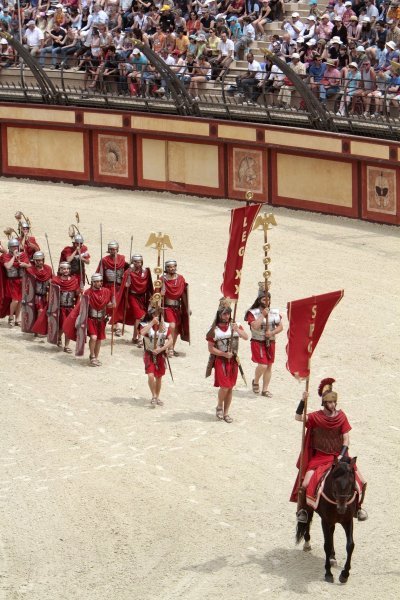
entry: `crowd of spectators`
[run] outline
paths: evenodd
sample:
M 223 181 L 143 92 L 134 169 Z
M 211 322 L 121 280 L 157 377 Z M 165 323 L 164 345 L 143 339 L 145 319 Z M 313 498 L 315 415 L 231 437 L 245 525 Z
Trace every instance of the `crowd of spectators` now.
M 0 29 L 19 39 L 44 68 L 83 71 L 86 88 L 99 91 L 117 90 L 120 94 L 169 96 L 168 83 L 147 58 L 143 49 L 148 47 L 158 54 L 184 83 L 192 97 L 198 100 L 204 83 L 221 79 L 233 61 L 247 58 L 247 69 L 236 77 L 236 83 L 230 87 L 231 94 L 239 94 L 251 103 L 257 102 L 262 90 L 274 95 L 274 102 L 283 106 L 290 104 L 294 87 L 290 79 L 266 56 L 258 61 L 251 50 L 256 40 L 262 40 L 261 46 L 285 61 L 310 87 L 324 106 L 333 97 L 338 98 L 338 114 L 361 112 L 366 116 L 380 115 L 391 105 L 399 107 L 400 95 L 400 3 L 396 0 L 333 0 L 329 3 L 306 0 L 297 4 L 299 11 L 287 16 L 284 0 L 100 0 L 21 0 L 16 4 L 2 0 L 0 7 Z M 0 31 L 0 68 L 18 65 L 19 58 Z M 264 25 L 273 21 L 281 33 L 270 36 Z

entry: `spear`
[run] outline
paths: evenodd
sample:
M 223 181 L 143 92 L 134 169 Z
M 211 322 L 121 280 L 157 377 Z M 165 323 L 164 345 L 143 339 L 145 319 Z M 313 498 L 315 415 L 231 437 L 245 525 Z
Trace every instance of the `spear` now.
M 113 355 L 114 338 L 115 320 L 115 314 L 116 292 L 116 275 L 117 255 L 117 251 L 114 257 L 114 279 L 113 292 L 114 290 L 113 299 L 112 317 L 111 336 L 111 355 Z
M 45 233 L 45 236 L 47 244 L 49 255 L 50 260 L 52 268 L 53 274 L 55 274 L 52 258 L 50 249 L 48 237 L 47 233 Z
M 126 279 L 125 299 L 124 304 L 123 324 L 122 329 L 122 336 L 124 335 L 125 327 L 126 316 L 128 299 L 128 292 L 130 285 L 130 276 L 128 275 Z M 132 253 L 133 241 L 133 235 L 131 235 L 130 241 L 129 262 L 129 270 L 132 271 L 131 262 Z
M 102 223 L 100 223 L 100 248 L 101 252 L 100 263 L 100 272 L 103 276 L 103 264 L 102 262 L 103 256 L 102 245 L 103 247 L 102 240 L 103 236 L 102 235 Z

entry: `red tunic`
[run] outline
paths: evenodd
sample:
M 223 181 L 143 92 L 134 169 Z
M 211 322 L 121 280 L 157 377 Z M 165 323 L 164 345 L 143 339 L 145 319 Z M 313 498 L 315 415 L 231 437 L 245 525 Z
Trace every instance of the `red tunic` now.
M 166 367 L 166 361 L 164 353 L 162 353 L 155 355 L 151 352 L 144 349 L 144 353 L 143 357 L 145 368 L 145 374 L 153 374 L 157 379 L 165 375 Z M 166 336 L 167 338 L 170 334 L 170 329 L 168 328 Z M 154 326 L 153 328 L 156 333 L 159 326 Z M 139 326 L 139 331 L 141 331 L 144 325 L 143 324 Z M 144 336 L 148 338 L 148 335 Z
M 46 310 L 48 303 L 48 296 L 47 294 L 43 296 L 35 295 L 35 303 L 37 310 L 37 317 L 31 329 L 31 332 L 41 335 L 47 335 L 47 317 Z M 27 272 L 33 276 L 37 280 L 42 283 L 50 280 L 52 276 L 52 268 L 48 265 L 43 265 L 43 269 L 39 269 L 35 266 L 28 268 Z
M 99 289 L 90 288 L 83 293 L 89 297 L 89 312 L 91 308 L 97 311 L 100 311 L 106 308 L 107 304 L 111 301 L 112 295 L 112 291 L 108 288 L 103 287 Z M 106 339 L 105 331 L 106 323 L 106 317 L 100 319 L 91 317 L 89 315 L 87 325 L 87 334 L 90 336 L 96 336 L 98 341 Z
M 303 480 L 303 475 L 309 470 L 313 470 L 322 465 L 329 466 L 339 454 L 339 452 L 328 454 L 312 448 L 312 430 L 315 428 L 320 428 L 328 430 L 338 429 L 342 435 L 350 431 L 351 427 L 345 414 L 341 409 L 334 417 L 329 417 L 324 414 L 323 410 L 319 410 L 308 414 L 307 418 L 306 429 L 307 429 L 305 438 L 303 460 L 303 473 L 300 480 Z M 298 474 L 296 480 L 291 496 L 290 501 L 297 502 L 297 495 L 299 478 L 300 474 Z M 300 469 L 300 455 L 297 464 L 297 468 Z
M 27 241 L 21 246 L 23 250 L 27 255 L 28 256 L 30 261 L 32 260 L 33 255 L 35 252 L 40 250 L 40 247 L 36 240 L 34 236 L 28 236 Z M 19 237 L 21 238 L 18 238 L 21 244 L 23 237 Z M 34 247 L 32 247 L 32 244 L 34 244 Z
M 4 268 L 3 275 L 3 285 L 2 294 L 3 294 L 2 301 L 6 304 L 11 302 L 9 301 L 22 301 L 22 277 L 11 278 L 7 277 L 7 270 L 4 266 L 4 264 L 10 261 L 13 255 L 10 253 L 4 253 L 0 255 L 0 262 L 1 268 Z M 20 266 L 21 262 L 26 263 L 30 262 L 27 254 L 23 252 L 19 257 L 15 259 L 13 266 L 18 269 Z
M 214 367 L 214 387 L 219 387 L 232 389 L 236 385 L 238 373 L 238 365 L 235 359 L 233 358 L 229 360 L 223 357 L 215 356 Z M 229 323 L 219 323 L 218 328 L 225 332 L 227 331 L 230 325 Z M 215 342 L 214 338 L 210 337 L 206 337 L 208 342 Z
M 142 319 L 147 311 L 147 307 L 150 297 L 153 292 L 151 273 L 149 268 L 141 269 L 137 271 L 130 268 L 125 272 L 117 297 L 114 322 L 122 323 L 124 319 L 125 305 L 127 300 L 127 304 L 125 318 L 126 325 L 134 325 L 136 321 Z
M 71 268 L 71 274 L 78 276 L 80 283 L 80 271 L 78 253 L 77 253 L 75 258 L 70 262 Z M 68 259 L 75 250 L 72 246 L 68 246 L 63 249 L 61 253 L 59 262 L 64 262 L 64 261 L 68 262 Z M 82 279 L 84 284 L 85 276 L 85 264 L 82 260 Z M 80 249 L 81 254 L 88 252 L 88 249 L 83 243 Z M 89 252 L 85 258 L 90 258 Z
M 114 269 L 124 271 L 126 267 L 126 261 L 124 255 L 116 254 L 116 265 L 113 256 L 109 255 L 104 256 L 98 266 L 96 272 L 102 272 L 104 278 L 103 283 L 104 286 L 113 290 L 114 288 L 114 283 L 106 280 L 105 275 L 105 270 L 110 270 L 114 271 Z M 116 283 L 116 291 L 120 290 L 119 289 L 121 284 Z
M 265 341 L 260 341 L 251 339 L 250 343 L 251 347 L 251 358 L 252 362 L 259 364 L 272 365 L 275 360 L 275 341 L 271 340 L 268 346 L 266 345 Z M 246 315 L 246 320 L 250 326 L 252 322 L 256 320 L 253 314 L 249 311 Z
M 167 306 L 169 300 L 177 301 L 181 299 L 185 289 L 186 281 L 182 275 L 178 274 L 175 279 L 168 279 L 164 276 L 162 277 L 164 301 L 164 317 L 167 322 L 176 324 L 176 329 L 179 334 L 182 317 L 180 307 L 175 307 Z

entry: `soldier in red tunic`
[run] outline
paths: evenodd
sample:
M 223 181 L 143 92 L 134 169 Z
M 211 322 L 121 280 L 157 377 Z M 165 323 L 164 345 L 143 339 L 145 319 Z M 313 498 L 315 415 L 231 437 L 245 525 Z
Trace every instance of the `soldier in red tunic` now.
M 104 256 L 100 262 L 96 272 L 102 273 L 103 277 L 103 283 L 104 287 L 111 289 L 113 295 L 117 296 L 120 289 L 124 273 L 124 271 L 128 268 L 128 264 L 126 263 L 125 256 L 118 253 L 119 247 L 119 243 L 116 241 L 112 241 L 108 243 L 108 255 Z M 116 336 L 121 336 L 121 330 L 118 324 L 122 321 L 115 320 L 115 327 L 114 331 Z
M 89 297 L 89 308 L 87 324 L 87 334 L 89 337 L 89 343 L 90 357 L 89 355 L 90 366 L 96 367 L 102 365 L 98 358 L 102 341 L 106 339 L 105 330 L 107 318 L 107 309 L 115 307 L 115 300 L 112 295 L 112 290 L 103 286 L 103 276 L 99 273 L 94 273 L 91 278 L 91 288 L 85 291 L 84 295 Z
M 270 309 L 270 302 L 271 297 L 269 292 L 265 295 L 265 285 L 262 281 L 259 285 L 258 296 L 253 304 L 248 310 L 245 315 L 245 319 L 249 324 L 251 332 L 251 344 L 252 362 L 257 364 L 252 385 L 252 389 L 255 394 L 258 394 L 260 390 L 259 382 L 262 378 L 262 385 L 261 396 L 272 397 L 272 393 L 268 389 L 272 374 L 272 366 L 275 360 L 275 336 L 283 330 L 282 317 L 278 309 Z
M 215 372 L 214 387 L 219 387 L 216 414 L 217 419 L 230 423 L 233 421 L 229 414 L 229 410 L 232 400 L 233 388 L 236 384 L 238 372 L 238 364 L 235 357 L 238 351 L 239 338 L 247 340 L 248 336 L 240 324 L 232 323 L 231 316 L 231 307 L 228 299 L 222 298 L 213 324 L 206 336 L 210 357 L 206 373 L 206 377 L 210 375 L 213 367 Z
M 133 325 L 134 329 L 133 332 L 132 343 L 142 347 L 143 343 L 139 330 L 139 325 L 141 321 L 145 317 L 150 298 L 153 292 L 153 288 L 150 269 L 148 268 L 143 268 L 143 256 L 139 254 L 132 255 L 130 268 L 124 274 L 119 293 L 117 297 L 117 306 L 115 312 L 115 321 L 122 322 L 128 325 Z
M 182 321 L 182 299 L 187 285 L 183 276 L 177 273 L 177 264 L 176 260 L 169 260 L 165 262 L 165 272 L 162 278 L 163 284 L 162 289 L 162 293 L 164 297 L 164 315 L 165 319 L 170 325 L 173 342 L 173 344 L 169 351 L 169 356 L 179 356 L 175 350 L 175 346 L 178 335 L 181 333 Z
M 19 240 L 15 238 L 11 238 L 8 242 L 8 252 L 0 253 L 0 268 L 2 272 L 0 276 L 2 281 L 1 290 L 1 313 L 3 317 L 9 315 L 8 321 L 9 327 L 20 326 L 20 317 L 22 297 L 22 275 L 23 269 L 31 266 L 28 255 L 20 250 L 20 245 Z
M 40 247 L 35 238 L 35 237 L 29 235 L 30 231 L 30 225 L 26 222 L 22 221 L 20 224 L 20 230 L 22 233 L 19 238 L 20 246 L 21 251 L 25 252 L 28 256 L 30 261 L 32 261 L 34 253 L 40 251 Z
M 31 331 L 36 335 L 45 335 L 47 331 L 46 322 L 46 311 L 47 307 L 49 286 L 52 275 L 52 270 L 50 266 L 45 264 L 45 256 L 42 251 L 38 251 L 33 254 L 32 259 L 33 265 L 27 269 L 27 272 L 35 278 L 35 304 L 37 312 L 37 316 Z
M 161 315 L 161 310 L 150 305 L 148 311 L 139 327 L 139 331 L 143 337 L 144 347 L 144 357 L 145 371 L 148 376 L 148 385 L 152 396 L 151 405 L 154 409 L 157 405 L 161 406 L 164 404 L 160 397 L 162 381 L 166 369 L 165 364 L 166 363 L 165 354 L 172 345 L 173 341 L 168 322 L 165 322 Z
M 75 275 L 71 275 L 71 264 L 65 261 L 59 264 L 58 274 L 52 278 L 52 282 L 60 287 L 60 301 L 58 339 L 58 346 L 62 348 L 62 342 L 63 326 L 68 316 L 75 306 L 80 295 L 80 291 L 81 291 L 79 278 Z M 65 340 L 64 343 L 64 352 L 69 354 L 73 351 L 69 348 L 70 340 L 68 336 L 64 333 Z
M 322 401 L 322 409 L 308 414 L 306 420 L 307 433 L 305 437 L 303 459 L 305 477 L 298 488 L 298 477 L 292 492 L 291 501 L 298 503 L 297 521 L 307 523 L 308 519 L 306 499 L 306 491 L 313 474 L 318 467 L 331 466 L 336 458 L 339 461 L 344 458 L 348 457 L 348 450 L 350 442 L 349 432 L 351 427 L 345 414 L 341 409 L 337 410 L 337 394 L 331 386 L 336 381 L 330 377 L 321 381 L 318 391 Z M 367 512 L 361 507 L 366 487 L 366 483 L 357 466 L 357 475 L 362 485 L 362 496 L 359 502 L 357 516 L 359 521 L 365 521 L 368 517 Z M 305 403 L 309 392 L 303 392 L 303 398 L 297 407 L 295 419 L 302 422 Z
M 82 290 L 84 286 L 85 276 L 85 266 L 90 264 L 90 255 L 87 246 L 83 244 L 84 240 L 81 234 L 76 234 L 73 239 L 72 246 L 68 246 L 63 249 L 60 256 L 60 262 L 68 262 L 71 266 L 71 275 L 76 275 L 79 279 Z

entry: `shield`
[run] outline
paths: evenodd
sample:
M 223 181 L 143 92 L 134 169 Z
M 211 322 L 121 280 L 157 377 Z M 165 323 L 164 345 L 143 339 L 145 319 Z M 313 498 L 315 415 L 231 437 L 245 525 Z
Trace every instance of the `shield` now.
M 22 278 L 22 287 L 21 320 L 21 331 L 24 333 L 30 333 L 37 317 L 37 310 L 35 304 L 35 293 L 36 281 L 33 275 L 24 270 Z
M 89 296 L 84 295 L 81 297 L 79 314 L 76 323 L 76 339 L 75 356 L 83 356 L 85 348 L 87 335 L 87 325 L 89 305 Z
M 48 326 L 47 341 L 51 344 L 57 344 L 59 336 L 59 326 L 60 304 L 60 286 L 52 282 L 51 281 L 49 288 L 49 296 L 47 312 L 48 318 Z
M 185 288 L 183 294 L 181 298 L 181 337 L 182 341 L 187 341 L 190 345 L 190 314 L 191 314 L 189 302 L 189 287 L 186 282 Z

